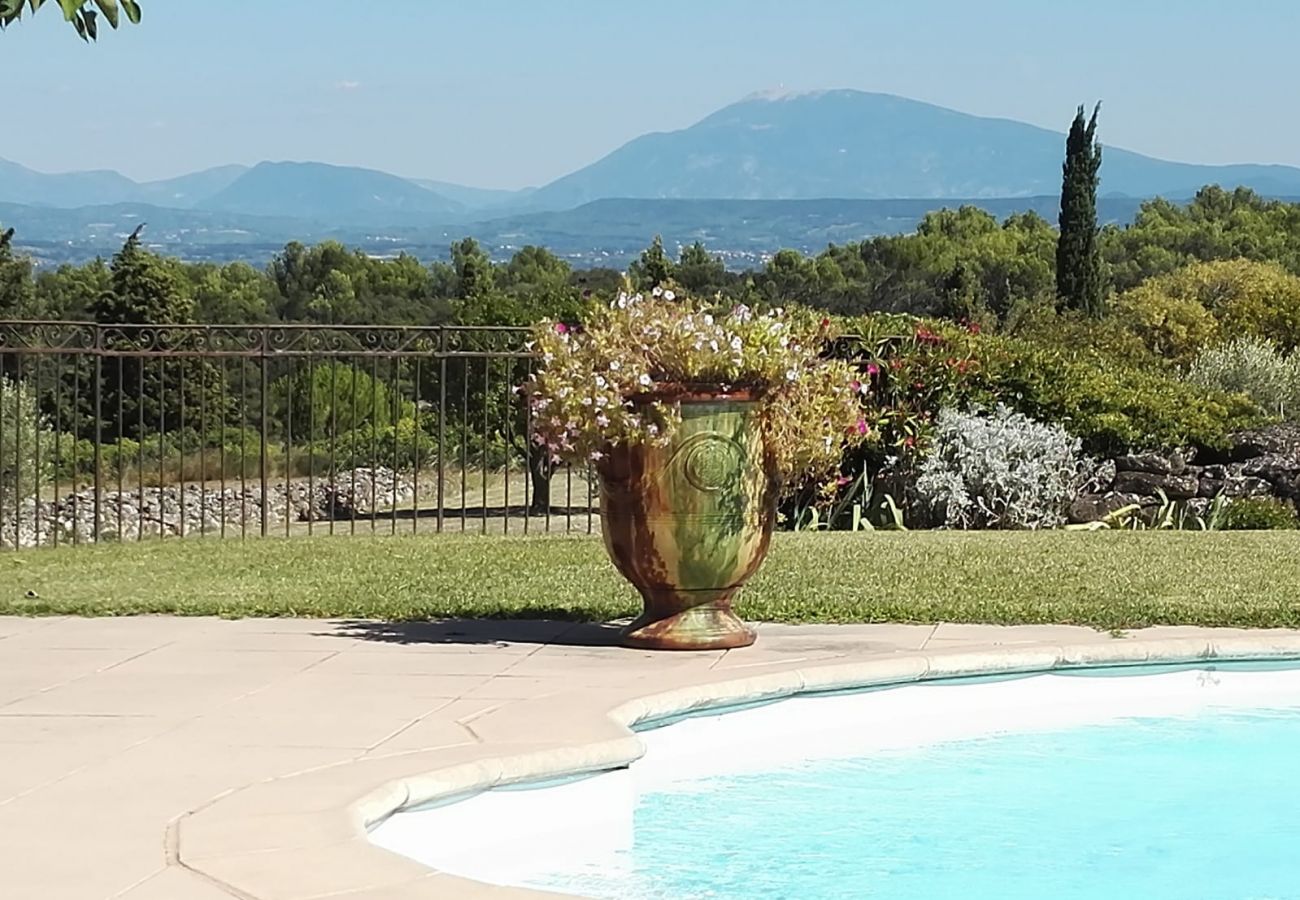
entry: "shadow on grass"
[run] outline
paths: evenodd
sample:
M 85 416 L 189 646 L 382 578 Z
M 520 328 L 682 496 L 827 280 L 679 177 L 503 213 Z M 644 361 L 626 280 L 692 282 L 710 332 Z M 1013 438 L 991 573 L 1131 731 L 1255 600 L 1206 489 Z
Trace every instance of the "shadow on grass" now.
M 335 516 L 335 521 L 345 521 L 353 519 L 360 521 L 397 519 L 401 520 L 439 518 L 440 514 L 444 520 L 475 520 L 481 518 L 578 518 L 599 515 L 599 508 L 595 506 L 557 506 L 534 508 L 522 505 L 488 505 L 477 504 L 468 506 L 444 506 L 441 511 L 435 507 L 421 507 L 417 509 L 383 509 L 372 512 L 353 511 L 340 507 Z M 316 522 L 329 520 L 318 518 Z
M 448 619 L 429 621 L 391 621 L 345 620 L 337 623 L 333 631 L 322 633 L 329 636 L 393 644 L 502 645 L 513 643 L 586 647 L 618 646 L 621 624 L 566 621 L 561 616 L 572 616 L 572 612 L 563 610 L 533 609 L 528 614 L 540 616 L 536 619 Z

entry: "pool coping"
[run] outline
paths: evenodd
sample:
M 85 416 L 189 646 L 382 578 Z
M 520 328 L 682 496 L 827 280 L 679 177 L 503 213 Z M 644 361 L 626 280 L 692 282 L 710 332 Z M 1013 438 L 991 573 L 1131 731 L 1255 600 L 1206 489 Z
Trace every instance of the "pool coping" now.
M 698 681 L 629 698 L 595 691 L 538 699 L 523 709 L 504 710 L 495 725 L 505 740 L 356 760 L 256 783 L 230 792 L 170 822 L 167 835 L 167 859 L 242 900 L 301 900 L 330 896 L 345 900 L 412 900 L 437 897 L 544 898 L 559 894 L 493 885 L 435 871 L 369 842 L 367 830 L 398 811 L 497 787 L 594 773 L 628 766 L 646 751 L 633 728 L 662 719 L 805 694 L 984 676 L 1028 674 L 1150 664 L 1262 661 L 1300 658 L 1300 634 L 1213 635 L 1207 637 L 1114 639 L 1098 634 L 1098 641 L 1059 645 L 1047 643 L 934 652 L 919 651 L 819 664 L 790 663 L 759 675 L 692 679 Z

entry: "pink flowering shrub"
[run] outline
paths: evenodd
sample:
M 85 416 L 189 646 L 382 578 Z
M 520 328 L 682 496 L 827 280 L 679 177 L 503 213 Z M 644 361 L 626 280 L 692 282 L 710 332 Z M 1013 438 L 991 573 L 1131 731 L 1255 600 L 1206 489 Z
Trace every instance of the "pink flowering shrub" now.
M 714 310 L 702 302 L 676 296 L 672 290 L 656 290 L 650 297 L 623 293 L 607 308 L 596 309 L 578 329 L 551 321 L 536 325 L 532 347 L 541 359 L 541 369 L 521 387 L 530 405 L 534 442 L 557 462 L 599 461 L 612 447 L 628 444 L 670 442 L 679 423 L 672 396 L 691 391 L 751 391 L 759 401 L 766 449 L 779 473 L 789 485 L 837 467 L 847 446 L 866 440 L 870 430 L 862 411 L 870 380 L 848 362 L 823 358 L 822 351 L 831 337 L 829 321 L 804 311 L 788 314 L 780 308 L 761 314 L 741 305 L 728 310 Z

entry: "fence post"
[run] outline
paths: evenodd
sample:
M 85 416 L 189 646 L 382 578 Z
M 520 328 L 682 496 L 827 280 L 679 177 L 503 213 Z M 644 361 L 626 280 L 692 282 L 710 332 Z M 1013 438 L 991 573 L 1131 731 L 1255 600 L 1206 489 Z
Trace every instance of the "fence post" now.
M 103 391 L 102 378 L 102 327 L 97 324 L 94 331 L 95 360 L 93 381 L 94 385 L 94 455 L 93 460 L 94 470 L 93 477 L 94 487 L 93 516 L 93 542 L 99 542 L 102 525 L 102 398 Z

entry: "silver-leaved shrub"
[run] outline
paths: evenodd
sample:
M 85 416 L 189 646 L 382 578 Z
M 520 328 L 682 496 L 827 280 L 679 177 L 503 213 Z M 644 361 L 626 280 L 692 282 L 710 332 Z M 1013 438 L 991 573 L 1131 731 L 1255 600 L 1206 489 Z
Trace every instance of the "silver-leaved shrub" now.
M 915 490 L 930 507 L 939 522 L 951 528 L 1039 529 L 1060 526 L 1066 522 L 1066 507 L 1086 479 L 1087 466 L 1079 441 L 1059 426 L 1041 423 L 1000 405 L 989 414 L 945 408 L 938 414 L 931 451 L 922 463 Z
M 1200 386 L 1230 393 L 1246 393 L 1263 409 L 1291 420 L 1300 419 L 1300 353 L 1285 354 L 1269 341 L 1256 337 L 1242 337 L 1223 344 L 1205 349 L 1192 361 L 1187 374 L 1187 380 Z

